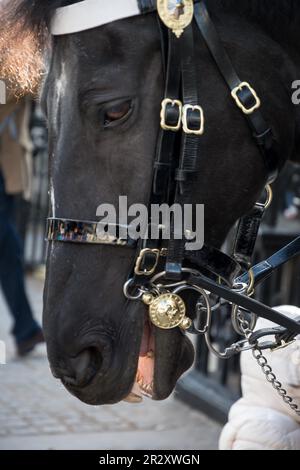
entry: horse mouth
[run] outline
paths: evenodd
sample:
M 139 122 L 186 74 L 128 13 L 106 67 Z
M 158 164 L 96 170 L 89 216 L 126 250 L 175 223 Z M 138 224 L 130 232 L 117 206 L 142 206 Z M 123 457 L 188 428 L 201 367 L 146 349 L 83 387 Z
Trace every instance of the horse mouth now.
M 134 383 L 130 394 L 123 400 L 132 403 L 138 403 L 142 401 L 144 396 L 149 398 L 153 398 L 154 388 L 154 376 L 155 354 L 155 347 L 154 328 L 149 319 L 145 317 L 144 324 L 143 334 L 140 347 L 139 356 L 136 375 Z
M 99 348 L 95 350 L 88 348 L 79 365 L 77 360 L 78 372 L 74 380 L 68 376 L 67 372 L 61 371 L 56 375 L 63 383 L 68 391 L 86 404 L 95 405 L 114 404 L 124 400 L 131 403 L 141 403 L 145 397 L 155 400 L 164 400 L 172 393 L 180 376 L 192 365 L 194 354 L 194 348 L 187 336 L 177 328 L 170 330 L 163 330 L 153 325 L 150 321 L 149 316 L 145 313 L 143 318 L 139 318 L 139 323 L 135 329 L 129 328 L 123 338 L 124 350 L 128 351 L 129 355 L 122 353 L 123 349 L 121 343 L 116 355 L 108 346 L 101 349 L 102 354 L 99 354 Z M 94 361 L 90 360 L 93 355 Z M 130 343 L 135 340 L 135 344 Z M 101 361 L 97 359 L 101 356 Z

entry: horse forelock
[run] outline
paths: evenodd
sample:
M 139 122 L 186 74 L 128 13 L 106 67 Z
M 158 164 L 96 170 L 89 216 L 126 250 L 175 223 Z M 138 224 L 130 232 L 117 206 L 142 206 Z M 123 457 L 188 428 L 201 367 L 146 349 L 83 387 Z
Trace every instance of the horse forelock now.
M 39 35 L 30 28 L 23 18 L 17 16 L 16 13 L 20 2 L 15 1 L 1 3 L 0 12 L 2 23 L 6 27 L 2 27 L 0 33 L 0 79 L 5 81 L 9 93 L 13 94 L 19 97 L 28 93 L 35 94 L 39 86 L 44 71 L 43 48 L 44 44 Z

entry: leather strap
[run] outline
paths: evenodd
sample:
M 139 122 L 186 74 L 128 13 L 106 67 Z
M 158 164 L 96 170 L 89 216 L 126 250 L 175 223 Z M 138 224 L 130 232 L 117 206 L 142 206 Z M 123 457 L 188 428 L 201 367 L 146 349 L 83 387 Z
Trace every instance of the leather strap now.
M 292 332 L 280 326 L 276 326 L 278 327 L 273 327 L 260 329 L 254 332 L 249 338 L 249 343 L 254 345 L 258 343 L 260 339 L 264 338 L 267 336 L 275 336 L 275 341 L 268 341 L 258 345 L 260 349 L 269 349 L 273 350 L 277 347 L 283 347 L 279 345 L 287 345 L 293 341 L 297 335 L 295 331 Z M 299 316 L 293 320 L 300 324 L 300 318 Z
M 234 243 L 233 252 L 233 256 L 240 264 L 243 269 L 248 271 L 252 265 L 252 258 L 259 230 L 263 217 L 265 213 L 265 205 L 258 203 L 256 203 L 253 209 L 247 214 L 240 219 L 238 226 Z
M 152 12 L 156 10 L 157 0 L 137 0 L 138 5 L 139 9 L 142 14 L 146 14 Z
M 198 171 L 199 147 L 199 135 L 195 135 L 182 132 L 180 157 L 178 167 L 175 173 L 175 181 L 177 182 L 175 198 L 174 202 L 182 207 L 185 205 L 193 202 L 190 177 Z M 194 41 L 193 28 L 191 24 L 185 31 L 180 39 L 182 82 L 182 94 L 183 106 L 188 105 L 195 106 L 199 104 L 195 64 Z M 166 275 L 169 279 L 180 279 L 181 275 L 182 265 L 185 255 L 185 246 L 186 240 L 183 233 L 180 239 L 176 239 L 175 232 L 174 219 L 171 222 L 171 235 L 168 247 L 168 255 L 165 269 Z M 199 122 L 195 122 L 196 127 L 200 125 L 199 114 L 198 119 L 194 117 L 192 112 L 189 118 L 189 125 L 193 125 L 190 120 L 194 119 Z
M 204 245 L 202 249 L 198 251 L 186 251 L 184 256 L 189 268 L 200 270 L 203 273 L 213 277 L 215 280 L 221 280 L 231 288 L 236 278 L 241 271 L 241 265 L 236 260 L 212 246 Z
M 256 286 L 266 280 L 272 273 L 284 264 L 296 257 L 300 255 L 300 237 L 298 237 L 289 244 L 274 254 L 266 260 L 258 264 L 252 268 L 253 272 Z M 236 279 L 236 282 L 247 283 L 249 282 L 249 277 L 248 272 L 241 276 Z
M 154 164 L 153 191 L 153 195 L 151 203 L 160 203 L 169 201 L 170 191 L 171 191 L 170 184 L 171 171 L 174 164 L 176 132 L 164 130 L 160 127 L 156 154 L 156 158 Z M 166 82 L 164 99 L 178 100 L 180 92 L 181 73 L 180 62 L 178 59 L 179 53 L 178 41 L 172 32 L 168 29 L 168 47 L 166 64 Z M 166 123 L 175 126 L 180 117 L 178 113 L 182 111 L 176 106 L 169 104 L 165 110 L 165 118 Z M 166 28 L 159 22 L 162 40 L 164 38 L 164 33 Z
M 242 83 L 236 72 L 226 51 L 222 43 L 218 33 L 210 17 L 210 16 L 203 0 L 195 5 L 195 20 L 217 65 L 219 70 L 228 86 L 231 92 Z M 271 128 L 266 122 L 260 110 L 256 109 L 252 114 L 245 114 L 246 118 L 262 156 L 265 164 L 268 176 L 268 181 L 272 182 L 276 179 L 281 163 L 278 144 Z M 243 87 L 238 93 L 238 98 L 247 109 L 253 105 L 253 94 L 249 88 Z

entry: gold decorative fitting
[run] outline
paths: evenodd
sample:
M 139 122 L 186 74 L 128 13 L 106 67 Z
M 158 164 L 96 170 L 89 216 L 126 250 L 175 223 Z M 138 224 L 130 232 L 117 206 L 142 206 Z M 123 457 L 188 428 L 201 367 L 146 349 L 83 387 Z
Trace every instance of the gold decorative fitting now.
M 160 255 L 160 250 L 158 249 L 152 249 L 146 248 L 142 250 L 141 251 L 137 259 L 134 271 L 136 275 L 139 275 L 150 276 L 154 274 L 158 264 Z M 142 264 L 144 261 L 146 255 L 148 255 L 153 256 L 154 260 L 152 265 L 150 268 L 146 267 L 146 269 L 142 268 Z
M 161 121 L 160 125 L 163 130 L 168 130 L 176 132 L 180 129 L 181 125 L 182 115 L 182 106 L 183 106 L 180 100 L 173 100 L 169 98 L 167 98 L 162 101 L 161 111 L 160 118 L 161 116 Z M 173 126 L 168 125 L 166 122 L 166 114 L 167 106 L 170 105 L 173 107 L 177 106 L 178 108 L 178 113 L 179 115 L 177 124 Z
M 265 188 L 267 194 L 267 198 L 265 203 L 264 204 L 265 210 L 269 208 L 273 200 L 273 191 L 271 185 L 268 184 Z
M 237 105 L 244 113 L 244 114 L 249 115 L 251 114 L 257 109 L 261 106 L 261 102 L 256 92 L 250 85 L 248 82 L 242 82 L 230 92 Z M 250 108 L 246 108 L 238 96 L 238 93 L 244 89 L 242 88 L 248 88 L 252 95 L 255 100 L 255 104 Z
M 186 317 L 182 320 L 182 321 L 180 325 L 179 325 L 182 330 L 188 330 L 192 325 L 192 320 L 190 318 Z
M 157 10 L 160 17 L 162 21 L 176 36 L 178 39 L 184 31 L 184 29 L 188 27 L 192 21 L 194 13 L 194 4 L 193 0 L 183 0 L 179 1 L 173 0 L 157 0 Z
M 202 107 L 197 105 L 192 105 L 188 104 L 183 106 L 182 115 L 182 120 L 183 130 L 186 134 L 203 135 L 204 133 L 204 126 L 205 122 L 204 117 L 204 112 Z M 199 111 L 200 123 L 199 129 L 194 130 L 189 127 L 188 120 L 188 113 L 189 111 L 193 112 L 194 111 Z
M 150 303 L 149 312 L 150 319 L 153 324 L 158 327 L 162 329 L 172 329 L 177 327 L 181 327 L 186 330 L 191 324 L 186 316 L 186 308 L 184 303 L 182 299 L 178 295 L 171 293 L 165 293 L 160 295 L 156 298 Z
M 154 296 L 150 293 L 145 293 L 144 295 L 143 293 L 142 299 L 143 303 L 147 305 L 149 305 L 153 302 L 154 298 Z

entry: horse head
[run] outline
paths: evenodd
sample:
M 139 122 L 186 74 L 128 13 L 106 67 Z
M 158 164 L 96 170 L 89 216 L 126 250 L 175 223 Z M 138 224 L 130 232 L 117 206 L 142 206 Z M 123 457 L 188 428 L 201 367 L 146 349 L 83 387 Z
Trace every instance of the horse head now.
M 51 217 L 95 221 L 97 208 L 102 202 L 117 206 L 119 195 L 127 195 L 129 205 L 139 202 L 147 205 L 152 183 L 152 172 L 159 130 L 159 118 L 165 85 L 160 34 L 156 12 L 124 19 L 73 34 L 50 37 L 48 29 L 55 8 L 78 2 L 61 0 L 38 2 L 24 0 L 18 17 L 38 40 L 43 36 L 44 53 L 47 57 L 47 73 L 42 87 L 41 102 L 47 116 L 49 135 Z M 138 380 L 143 391 L 156 399 L 164 399 L 172 392 L 178 379 L 193 364 L 194 350 L 189 338 L 178 329 L 165 331 L 148 324 L 145 305 L 126 301 L 122 289 L 134 262 L 134 252 L 106 246 L 51 243 L 48 247 L 43 321 L 51 370 L 77 398 L 89 404 L 115 403 L 128 397 Z M 246 122 L 235 104 L 199 30 L 193 27 L 198 92 L 205 115 L 205 132 L 199 142 L 200 168 L 191 186 L 194 203 L 205 205 L 205 242 L 219 249 L 233 225 L 244 214 L 248 212 L 259 197 L 267 181 L 266 168 Z M 299 154 L 300 132 L 300 112 L 291 100 L 291 83 L 299 77 L 298 52 L 282 29 L 291 30 L 294 19 L 289 17 L 293 1 L 273 2 L 269 10 L 263 8 L 262 3 L 249 0 L 237 9 L 231 1 L 207 2 L 217 30 L 238 74 L 252 84 L 261 100 L 261 108 L 265 118 L 271 125 L 278 144 L 281 157 L 280 165 Z M 278 15 L 282 4 L 281 34 L 277 35 L 276 24 L 267 15 Z

